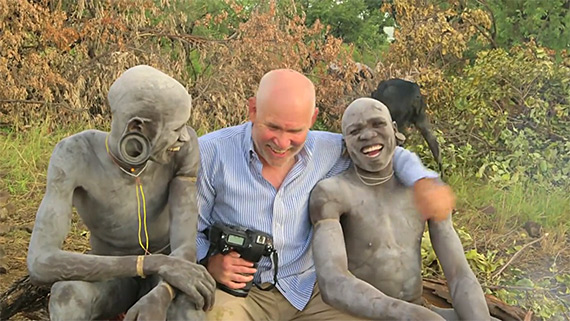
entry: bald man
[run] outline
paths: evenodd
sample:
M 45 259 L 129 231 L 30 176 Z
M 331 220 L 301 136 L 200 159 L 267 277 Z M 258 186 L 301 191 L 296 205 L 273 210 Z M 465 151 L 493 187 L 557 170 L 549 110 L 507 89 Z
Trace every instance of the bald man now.
M 196 179 L 199 163 L 199 154 L 196 134 L 186 123 L 190 116 L 191 98 L 184 87 L 174 79 L 152 67 L 141 65 L 126 70 L 110 87 L 108 98 L 112 114 L 111 133 L 90 129 L 63 139 L 55 147 L 48 167 L 46 191 L 37 213 L 29 247 L 27 262 L 30 275 L 35 282 L 53 284 L 49 302 L 50 320 L 88 320 L 112 318 L 128 310 L 125 320 L 185 320 L 203 319 L 205 310 L 212 305 L 215 283 L 204 267 L 196 263 L 196 250 L 195 245 L 197 213 L 196 196 Z M 75 253 L 62 250 L 62 246 L 71 226 L 73 206 L 89 230 L 91 250 L 89 254 Z
M 482 289 L 465 258 L 462 245 L 453 227 L 450 216 L 440 221 L 434 218 L 428 220 L 431 241 L 447 278 L 454 309 L 443 309 L 433 308 L 438 314 L 422 306 L 421 243 L 425 222 L 414 205 L 410 188 L 403 185 L 394 175 L 393 161 L 399 135 L 387 107 L 379 101 L 369 98 L 360 98 L 351 103 L 345 111 L 342 120 L 342 131 L 348 151 L 354 166 L 340 175 L 322 180 L 312 191 L 310 199 L 310 218 L 314 225 L 313 252 L 318 282 L 325 302 L 345 312 L 364 318 L 379 320 L 475 320 L 489 320 L 490 316 Z
M 209 320 L 345 320 L 351 317 L 325 304 L 317 287 L 311 247 L 312 226 L 308 214 L 309 193 L 320 180 L 341 173 L 351 165 L 350 159 L 343 156 L 342 135 L 309 130 L 319 114 L 315 104 L 315 90 L 312 82 L 300 73 L 285 68 L 268 72 L 262 77 L 255 97 L 249 100 L 249 122 L 238 126 L 223 129 L 200 137 L 201 167 L 198 179 L 198 202 L 200 215 L 198 225 L 198 257 L 224 291 L 217 289 L 214 309 L 206 314 Z M 235 251 L 224 254 L 209 251 L 210 244 L 207 230 L 219 223 L 255 230 L 270 236 L 278 261 L 264 255 L 259 262 L 248 262 Z M 419 202 L 437 198 L 444 200 L 440 203 L 426 203 L 425 212 L 431 215 L 448 214 L 453 204 L 452 192 L 446 187 L 432 182 L 438 175 L 425 169 L 416 155 L 397 147 L 394 156 L 395 172 L 406 185 L 422 184 L 416 195 Z M 250 280 L 262 288 L 253 287 L 245 296 L 233 295 L 235 289 L 244 289 Z

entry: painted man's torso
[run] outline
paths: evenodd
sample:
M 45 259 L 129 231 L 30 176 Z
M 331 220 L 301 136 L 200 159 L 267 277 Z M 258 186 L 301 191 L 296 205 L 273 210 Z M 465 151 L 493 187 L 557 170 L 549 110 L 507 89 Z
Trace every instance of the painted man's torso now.
M 338 186 L 339 195 L 342 195 L 345 211 L 340 220 L 343 230 L 350 272 L 358 278 L 363 280 L 374 286 L 387 295 L 410 302 L 419 303 L 422 292 L 421 267 L 421 239 L 423 234 L 425 223 L 416 210 L 414 206 L 411 189 L 404 186 L 394 177 L 384 184 L 373 186 L 364 186 L 352 169 L 337 177 L 330 178 L 330 184 Z
M 93 254 L 106 255 L 120 255 L 144 253 L 139 242 L 139 228 L 142 244 L 146 245 L 144 217 L 146 209 L 146 229 L 148 233 L 149 252 L 154 252 L 168 248 L 169 241 L 169 226 L 168 199 L 170 178 L 174 176 L 175 163 L 161 164 L 149 161 L 147 167 L 138 178 L 142 185 L 142 194 L 139 187 L 137 198 L 137 189 L 136 178 L 123 172 L 106 151 L 105 144 L 106 133 L 94 130 L 88 130 L 67 138 L 66 147 L 70 154 L 79 155 L 82 159 L 75 162 L 72 170 L 79 174 L 75 176 L 75 187 L 72 198 L 72 202 L 82 220 L 90 232 L 90 240 Z M 94 172 L 94 168 L 101 169 Z

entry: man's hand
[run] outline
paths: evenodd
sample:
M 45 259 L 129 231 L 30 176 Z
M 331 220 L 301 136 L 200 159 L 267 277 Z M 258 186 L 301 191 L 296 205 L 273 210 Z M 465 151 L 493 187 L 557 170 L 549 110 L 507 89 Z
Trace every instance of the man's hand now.
M 169 306 L 172 298 L 167 288 L 159 283 L 159 285 L 155 286 L 151 291 L 141 298 L 130 308 L 125 316 L 124 321 L 143 321 L 147 320 L 152 321 L 159 321 L 166 320 L 167 312 Z
M 179 290 L 188 295 L 190 299 L 196 304 L 196 309 L 202 309 L 205 311 L 211 309 L 214 303 L 214 293 L 216 286 L 214 279 L 203 266 L 180 258 L 169 256 L 166 264 L 162 264 L 157 273 L 168 283 Z
M 231 289 L 240 289 L 245 287 L 247 282 L 251 281 L 256 270 L 253 263 L 245 260 L 240 257 L 239 253 L 232 251 L 227 254 L 228 255 L 217 254 L 210 257 L 208 261 L 208 270 L 217 282 L 226 286 Z
M 455 195 L 448 185 L 439 182 L 435 179 L 425 178 L 417 181 L 416 182 L 413 187 L 414 191 L 414 200 L 417 207 L 424 220 L 428 220 L 441 221 L 447 219 L 455 206 Z

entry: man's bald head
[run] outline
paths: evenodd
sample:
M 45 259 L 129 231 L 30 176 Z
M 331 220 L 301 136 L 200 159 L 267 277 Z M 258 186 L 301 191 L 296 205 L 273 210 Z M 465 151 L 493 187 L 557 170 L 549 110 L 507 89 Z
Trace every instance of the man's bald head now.
M 187 91 L 178 81 L 159 70 L 146 65 L 138 65 L 127 70 L 113 83 L 108 92 L 108 99 L 112 114 L 130 117 L 157 113 L 168 119 L 171 117 L 183 118 L 186 122 L 189 119 L 191 107 L 191 98 Z
M 313 109 L 315 108 L 315 87 L 311 80 L 299 72 L 289 69 L 278 69 L 267 72 L 261 79 L 256 95 L 256 99 L 258 108 L 262 107 L 272 101 L 282 101 L 287 102 L 291 101 L 304 102 L 304 105 Z

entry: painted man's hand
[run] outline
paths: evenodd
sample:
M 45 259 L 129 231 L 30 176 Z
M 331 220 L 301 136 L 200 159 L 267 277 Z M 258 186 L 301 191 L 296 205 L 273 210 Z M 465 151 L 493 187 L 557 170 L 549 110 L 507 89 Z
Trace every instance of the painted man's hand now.
M 439 182 L 435 179 L 425 178 L 417 181 L 413 186 L 414 192 L 414 200 L 418 209 L 424 220 L 428 220 L 441 221 L 447 219 L 455 206 L 455 195 L 452 190 L 448 185 Z
M 247 282 L 251 281 L 256 270 L 253 263 L 245 260 L 240 257 L 239 253 L 232 251 L 225 255 L 219 254 L 211 256 L 208 261 L 208 270 L 217 282 L 226 286 L 231 289 L 240 289 L 245 287 Z
M 152 289 L 149 293 L 142 297 L 130 308 L 125 316 L 124 321 L 161 321 L 166 320 L 167 312 L 169 306 L 172 299 L 171 295 L 165 286 L 159 284 Z
M 158 273 L 166 282 L 189 296 L 189 297 L 196 305 L 196 309 L 206 311 L 212 308 L 214 301 L 214 294 L 216 286 L 215 282 L 204 266 L 179 258 L 168 256 L 168 262 L 160 266 Z

